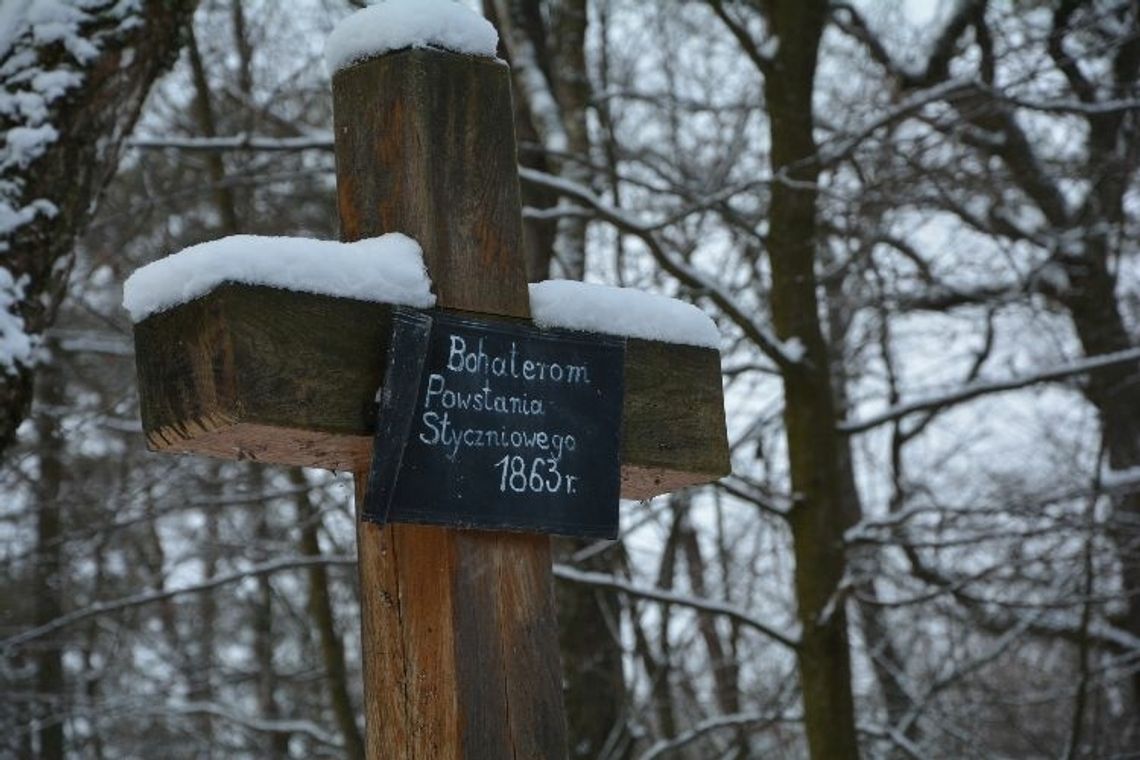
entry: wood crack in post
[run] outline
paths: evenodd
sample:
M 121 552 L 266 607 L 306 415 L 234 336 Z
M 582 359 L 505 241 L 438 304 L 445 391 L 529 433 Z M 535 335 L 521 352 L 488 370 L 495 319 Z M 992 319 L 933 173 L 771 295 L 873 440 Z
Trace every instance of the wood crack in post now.
M 404 705 L 409 705 L 409 676 L 408 669 L 412 662 L 408 655 L 408 647 L 405 638 L 407 630 L 404 619 L 403 591 L 398 572 L 394 577 L 395 587 L 394 599 L 385 601 L 394 607 L 395 617 L 398 622 L 398 630 L 403 633 L 399 637 L 401 648 L 400 658 L 403 665 L 402 669 L 403 675 L 400 686 Z M 389 543 L 393 566 L 398 566 L 399 556 L 393 528 L 389 527 Z M 405 730 L 411 735 L 413 728 L 410 715 L 405 715 Z M 406 748 L 410 749 L 413 743 L 409 742 Z M 361 593 L 365 593 L 362 588 Z
M 503 694 L 505 718 L 505 723 L 508 728 L 507 737 L 510 747 L 510 756 L 513 760 L 517 760 L 517 748 L 515 740 L 515 733 L 512 721 L 511 712 L 510 687 L 509 679 L 510 675 L 506 666 L 510 653 L 507 644 L 508 638 L 502 635 L 499 639 L 500 649 L 500 667 L 503 673 Z M 503 565 L 501 561 L 496 564 L 496 581 L 500 595 L 504 587 Z

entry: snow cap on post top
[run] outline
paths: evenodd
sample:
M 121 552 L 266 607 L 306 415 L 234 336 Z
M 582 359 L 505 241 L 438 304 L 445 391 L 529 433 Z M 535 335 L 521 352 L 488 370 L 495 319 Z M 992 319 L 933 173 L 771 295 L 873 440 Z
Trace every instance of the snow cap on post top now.
M 454 52 L 495 58 L 498 44 L 498 33 L 488 20 L 456 0 L 385 0 L 353 13 L 339 22 L 327 39 L 325 49 L 326 66 L 330 75 L 347 66 L 384 53 L 409 48 L 440 48 Z

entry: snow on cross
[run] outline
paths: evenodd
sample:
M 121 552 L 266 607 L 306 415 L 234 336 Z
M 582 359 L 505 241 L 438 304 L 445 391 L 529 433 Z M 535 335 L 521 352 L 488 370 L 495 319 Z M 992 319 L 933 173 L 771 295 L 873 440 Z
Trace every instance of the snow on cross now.
M 359 10 L 340 22 L 328 37 L 325 48 L 326 67 L 331 75 L 343 68 L 364 59 L 403 49 L 433 47 L 460 53 L 495 58 L 499 37 L 493 25 L 483 17 L 454 0 L 386 0 L 381 3 Z
M 453 53 L 455 28 L 440 37 L 424 9 L 406 35 L 341 50 L 332 76 L 341 243 L 239 237 L 205 245 L 136 273 L 125 297 L 133 316 L 143 428 L 151 449 L 347 470 L 356 474 L 358 511 L 384 487 L 411 508 L 432 515 L 435 501 L 476 483 L 462 520 L 443 526 L 357 521 L 368 756 L 417 758 L 564 757 L 566 737 L 548 535 L 460 529 L 474 511 L 503 512 L 520 531 L 543 522 L 545 510 L 576 506 L 590 484 L 605 481 L 613 509 L 619 496 L 642 498 L 726 475 L 729 467 L 716 328 L 698 309 L 666 299 L 597 286 L 552 282 L 528 288 L 525 276 L 509 69 L 486 54 Z M 389 1 L 350 18 L 363 20 L 416 8 L 459 13 L 451 3 Z M 543 427 L 548 409 L 571 408 L 554 430 Z M 446 439 L 449 457 L 428 450 Z
M 235 235 L 195 245 L 139 268 L 124 282 L 123 305 L 135 322 L 202 297 L 226 283 L 239 283 L 428 309 L 436 303 L 419 244 L 402 233 L 389 233 L 378 237 L 347 243 L 306 238 Z M 719 345 L 719 334 L 713 320 L 692 304 L 638 289 L 562 280 L 550 280 L 529 285 L 530 309 L 536 325 L 714 348 Z
M 530 306 L 534 322 L 539 326 L 588 331 L 717 349 L 719 343 L 719 333 L 713 320 L 692 304 L 645 291 L 566 280 L 549 280 L 529 285 Z
M 391 233 L 375 238 L 348 243 L 291 237 L 272 237 L 237 235 L 199 244 L 158 260 L 137 270 L 124 283 L 123 304 L 135 322 L 206 295 L 224 283 L 243 283 L 311 293 L 427 308 L 435 304 L 419 245 L 405 234 Z

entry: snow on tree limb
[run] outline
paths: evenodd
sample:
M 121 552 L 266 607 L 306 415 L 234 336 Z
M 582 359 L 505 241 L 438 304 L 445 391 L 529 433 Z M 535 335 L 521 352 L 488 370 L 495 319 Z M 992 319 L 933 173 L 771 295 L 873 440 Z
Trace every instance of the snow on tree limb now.
M 36 343 L 24 328 L 24 322 L 17 312 L 18 305 L 25 297 L 28 280 L 26 274 L 16 281 L 9 270 L 0 265 L 0 368 L 7 374 L 15 374 L 21 366 L 28 367 L 32 366 Z
M 761 621 L 741 608 L 723 602 L 682 594 L 664 589 L 643 586 L 605 573 L 582 571 L 564 564 L 556 564 L 553 569 L 555 577 L 574 583 L 581 583 L 616 590 L 632 596 L 689 607 L 699 611 L 726 616 L 746 627 L 750 628 L 791 649 L 796 649 L 799 645 L 798 633 L 781 631 Z
M 789 716 L 757 712 L 749 712 L 715 716 L 698 723 L 691 728 L 671 738 L 658 741 L 637 758 L 640 760 L 656 760 L 692 743 L 708 733 L 728 728 L 752 727 L 758 724 L 789 721 Z
M 316 557 L 289 557 L 257 564 L 179 587 L 146 591 L 117 599 L 97 602 L 75 610 L 36 628 L 27 629 L 0 641 L 0 652 L 16 650 L 30 642 L 95 617 L 111 614 L 181 596 L 200 593 L 242 581 L 248 578 L 320 565 L 356 565 L 357 557 L 344 555 L 325 555 Z M 696 610 L 729 617 L 746 627 L 751 628 L 790 648 L 799 646 L 796 633 L 783 632 L 757 619 L 741 608 L 725 603 L 639 585 L 606 574 L 582 571 L 566 565 L 555 565 L 554 575 L 566 581 L 611 588 L 634 596 L 692 608 Z
M 334 140 L 332 134 L 327 132 L 316 132 L 312 134 L 296 137 L 274 138 L 243 134 L 221 137 L 136 137 L 128 141 L 128 147 L 143 150 L 175 150 L 195 152 L 228 151 L 278 151 L 285 152 L 311 150 L 334 151 Z
M 850 434 L 861 433 L 887 423 L 895 421 L 914 413 L 950 406 L 986 395 L 1024 388 L 1035 384 L 1064 378 L 1126 363 L 1140 361 L 1140 348 L 1092 357 L 1046 369 L 1028 375 L 1001 380 L 969 383 L 942 394 L 913 400 L 892 406 L 872 416 L 859 420 L 845 420 L 838 425 L 839 431 Z
M 172 702 L 158 705 L 144 710 L 148 714 L 167 716 L 172 714 L 191 715 L 206 715 L 226 721 L 255 732 L 266 733 L 302 734 L 324 745 L 340 749 L 344 747 L 342 740 L 326 731 L 319 725 L 311 720 L 295 719 L 288 720 L 280 719 L 273 720 L 251 716 L 235 705 L 221 705 L 207 702 L 196 701 L 192 702 Z
M 183 586 L 147 591 L 116 599 L 96 602 L 88 606 L 77 609 L 37 627 L 27 629 L 0 641 L 0 652 L 12 651 L 30 642 L 92 618 L 150 604 L 188 594 L 200 593 L 242 581 L 248 578 L 318 565 L 356 565 L 356 556 L 336 555 L 325 555 L 314 557 L 288 557 L 263 563 L 206 579 L 200 582 Z
M 878 131 L 912 117 L 930 104 L 951 100 L 962 95 L 969 90 L 967 83 L 957 80 L 949 80 L 908 95 L 899 103 L 881 113 L 850 135 L 843 135 L 830 142 L 821 145 L 818 155 L 811 159 L 821 168 L 832 168 L 848 158 L 865 142 Z
M 623 232 L 637 236 L 645 244 L 654 260 L 668 273 L 686 285 L 703 293 L 770 358 L 784 370 L 800 364 L 800 359 L 765 327 L 755 322 L 725 289 L 719 283 L 669 252 L 657 239 L 654 227 L 640 222 L 606 203 L 588 188 L 560 177 L 520 166 L 520 180 L 551 188 L 591 208 L 603 219 Z

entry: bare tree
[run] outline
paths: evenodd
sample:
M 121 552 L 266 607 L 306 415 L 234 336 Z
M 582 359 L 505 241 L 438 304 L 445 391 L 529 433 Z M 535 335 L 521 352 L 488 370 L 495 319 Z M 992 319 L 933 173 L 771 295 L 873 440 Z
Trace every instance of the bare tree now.
M 955 149 L 953 164 L 927 150 L 915 152 L 879 192 L 890 192 L 901 183 L 914 181 L 917 189 L 902 208 L 947 214 L 966 229 L 979 233 L 1012 252 L 1011 267 L 1001 282 L 958 286 L 941 279 L 933 253 L 903 240 L 899 245 L 916 253 L 927 282 L 906 297 L 911 308 L 948 309 L 1044 300 L 1065 315 L 1085 357 L 1109 359 L 1090 366 L 1080 392 L 1098 414 L 1108 467 L 1125 472 L 1140 464 L 1140 426 L 1135 413 L 1140 391 L 1130 353 L 1135 347 L 1127 302 L 1132 287 L 1121 283 L 1121 274 L 1135 256 L 1135 216 L 1126 199 L 1134 189 L 1140 158 L 1138 136 L 1140 99 L 1140 11 L 1134 2 L 1065 2 L 1019 14 L 982 2 L 961 3 L 947 20 L 920 69 L 904 66 L 856 9 L 845 5 L 834 10 L 841 29 L 859 42 L 904 98 L 916 99 L 929 94 L 946 109 L 921 107 L 899 116 L 923 125 L 932 138 Z M 1140 636 L 1140 579 L 1137 526 L 1140 503 L 1132 493 L 1115 494 L 1113 512 L 1102 527 L 1120 561 L 1120 596 L 1128 610 L 1113 621 L 1133 636 Z M 1041 130 L 1050 124 L 1067 131 L 1071 141 L 1060 150 Z M 1022 34 L 1022 48 L 1011 47 L 1010 34 Z M 1133 674 L 1133 691 L 1140 695 L 1140 675 Z

